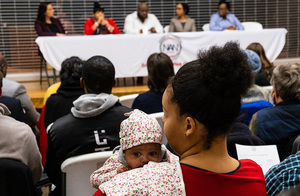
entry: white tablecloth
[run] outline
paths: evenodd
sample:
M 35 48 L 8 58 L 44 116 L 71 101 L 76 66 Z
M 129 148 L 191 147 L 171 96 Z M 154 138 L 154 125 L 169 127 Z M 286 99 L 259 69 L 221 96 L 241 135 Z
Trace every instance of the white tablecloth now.
M 77 56 L 85 60 L 95 55 L 101 55 L 107 57 L 114 64 L 116 71 L 116 77 L 124 77 L 147 76 L 146 62 L 149 55 L 155 52 L 165 52 L 172 58 L 176 72 L 185 63 L 196 59 L 198 51 L 202 49 L 206 49 L 213 45 L 223 45 L 229 41 L 239 41 L 241 48 L 245 49 L 251 42 L 258 42 L 262 44 L 266 52 L 266 55 L 271 62 L 275 60 L 282 50 L 285 44 L 287 29 L 279 28 L 281 29 L 270 29 L 247 31 L 236 31 L 214 32 L 210 31 L 200 32 L 176 33 L 141 35 L 105 35 L 83 36 L 49 37 L 38 37 L 36 41 L 44 57 L 56 70 L 60 70 L 62 61 L 72 56 Z

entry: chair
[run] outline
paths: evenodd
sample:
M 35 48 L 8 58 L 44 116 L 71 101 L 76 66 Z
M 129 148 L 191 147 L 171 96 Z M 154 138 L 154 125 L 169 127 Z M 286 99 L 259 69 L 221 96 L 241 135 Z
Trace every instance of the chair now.
M 71 196 L 82 195 L 93 195 L 97 190 L 91 186 L 90 181 L 90 175 L 96 170 L 101 167 L 108 158 L 112 155 L 112 151 L 104 151 L 102 152 L 98 152 L 81 155 L 69 158 L 62 163 L 61 168 L 62 172 L 64 173 L 62 182 L 63 182 L 62 188 L 63 190 L 63 195 Z
M 207 23 L 202 26 L 203 31 L 210 31 L 210 27 L 209 23 Z
M 169 29 L 170 25 L 166 25 L 164 28 L 164 33 L 169 33 Z
M 242 22 L 243 27 L 244 25 L 244 30 L 262 30 L 263 28 L 262 24 L 261 24 L 257 22 Z
M 139 94 L 129 94 L 131 95 L 126 95 L 119 97 L 119 102 L 124 106 L 131 108 L 134 100 Z
M 49 76 L 48 71 L 47 63 L 45 59 L 44 60 L 43 56 L 39 57 L 41 58 L 40 65 L 40 84 L 42 84 L 42 77 L 43 79 L 42 71 L 44 68 L 48 84 L 49 87 L 50 85 L 50 80 L 48 79 L 53 78 L 53 83 L 56 83 L 56 70 L 53 68 L 52 67 L 53 71 L 53 76 Z
M 5 158 L 1 158 L 0 161 L 0 195 L 3 196 L 13 196 L 17 195 L 28 196 L 37 196 L 37 190 L 34 184 L 31 171 L 29 167 L 23 163 L 17 160 Z
M 164 133 L 164 124 L 162 120 L 162 118 L 164 114 L 163 112 L 157 112 L 159 113 L 153 113 L 148 115 L 154 117 L 155 117 L 162 129 L 163 137 L 163 144 L 167 145 L 168 142 L 166 137 Z

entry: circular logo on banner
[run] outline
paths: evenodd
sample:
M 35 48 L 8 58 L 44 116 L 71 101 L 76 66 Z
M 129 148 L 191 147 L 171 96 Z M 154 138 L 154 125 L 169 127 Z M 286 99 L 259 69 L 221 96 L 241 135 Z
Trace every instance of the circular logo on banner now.
M 181 42 L 180 38 L 172 35 L 168 35 L 163 37 L 162 38 L 160 41 L 160 51 L 166 54 L 172 59 L 176 59 L 179 55 L 181 51 L 182 47 L 181 46 Z

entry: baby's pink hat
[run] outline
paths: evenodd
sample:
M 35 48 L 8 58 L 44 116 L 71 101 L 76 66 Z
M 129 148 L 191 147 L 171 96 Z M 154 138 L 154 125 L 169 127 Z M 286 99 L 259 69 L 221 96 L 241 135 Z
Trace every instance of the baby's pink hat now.
M 129 113 L 124 114 L 126 115 L 130 115 L 127 119 L 123 120 L 120 126 L 120 132 L 119 134 L 120 138 L 120 142 L 122 150 L 125 150 L 142 144 L 153 143 L 157 143 L 162 144 L 162 131 L 160 126 L 156 119 L 137 109 L 135 109 L 135 110 Z

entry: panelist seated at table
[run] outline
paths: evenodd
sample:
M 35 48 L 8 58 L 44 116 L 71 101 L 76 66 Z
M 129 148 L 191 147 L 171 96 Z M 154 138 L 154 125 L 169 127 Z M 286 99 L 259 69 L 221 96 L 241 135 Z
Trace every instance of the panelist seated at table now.
M 187 32 L 196 31 L 195 20 L 191 18 L 188 16 L 189 10 L 189 5 L 186 3 L 177 3 L 176 8 L 176 14 L 177 16 L 172 18 L 170 22 L 169 32 Z
M 54 18 L 54 10 L 52 4 L 49 2 L 41 2 L 38 9 L 38 13 L 37 17 L 35 21 L 35 29 L 38 36 L 66 36 L 65 31 L 59 19 Z
M 230 13 L 229 14 L 230 8 L 230 3 L 223 0 L 221 0 L 218 4 L 218 13 L 213 14 L 210 19 L 210 30 L 213 31 L 233 30 L 244 30 L 244 28 L 240 21 L 239 20 L 234 14 Z
M 104 9 L 105 8 L 102 8 L 98 2 L 94 2 L 93 15 L 93 17 L 89 18 L 86 22 L 84 26 L 84 34 L 87 35 L 109 34 L 120 34 L 120 31 L 113 19 L 109 18 L 105 18 Z
M 149 13 L 148 14 L 149 10 L 147 3 L 144 1 L 140 1 L 138 5 L 138 10 L 126 16 L 124 26 L 124 33 L 129 34 L 142 34 L 159 33 L 163 33 L 163 28 L 161 24 L 155 15 Z

